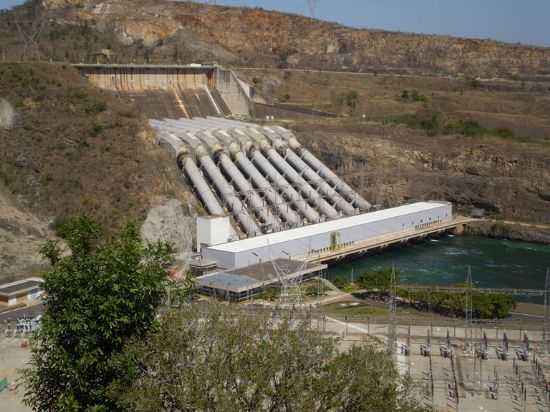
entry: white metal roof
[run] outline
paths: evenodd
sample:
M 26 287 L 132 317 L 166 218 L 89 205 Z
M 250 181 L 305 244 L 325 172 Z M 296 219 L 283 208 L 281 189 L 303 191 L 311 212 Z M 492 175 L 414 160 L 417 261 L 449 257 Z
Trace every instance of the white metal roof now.
M 365 224 L 418 212 L 426 211 L 450 204 L 447 202 L 431 202 L 420 202 L 363 214 L 339 219 L 274 233 L 223 244 L 209 247 L 210 249 L 235 253 L 285 242 L 287 241 L 306 238 L 320 234 L 333 232 L 351 227 Z

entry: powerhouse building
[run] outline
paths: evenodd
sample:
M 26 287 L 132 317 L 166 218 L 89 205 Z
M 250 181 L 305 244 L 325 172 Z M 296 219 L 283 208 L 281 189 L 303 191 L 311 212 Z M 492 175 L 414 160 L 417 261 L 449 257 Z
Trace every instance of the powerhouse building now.
M 452 204 L 448 202 L 430 201 L 411 204 L 334 220 L 232 242 L 203 248 L 202 253 L 204 258 L 216 262 L 218 266 L 226 269 L 243 267 L 262 262 L 281 258 L 294 259 L 301 259 L 313 255 L 326 253 L 341 248 L 352 247 L 357 244 L 401 234 L 421 232 L 453 220 Z

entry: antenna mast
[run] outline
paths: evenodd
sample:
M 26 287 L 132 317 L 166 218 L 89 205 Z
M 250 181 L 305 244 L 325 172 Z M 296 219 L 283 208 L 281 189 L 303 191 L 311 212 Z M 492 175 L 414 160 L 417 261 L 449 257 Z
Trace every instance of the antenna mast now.
M 307 0 L 307 5 L 309 10 L 310 16 L 310 17 L 315 18 L 316 14 L 316 10 L 318 2 L 318 0 Z
M 472 349 L 472 330 L 473 312 L 472 291 L 473 283 L 472 279 L 471 266 L 468 266 L 465 289 L 465 330 L 464 334 L 465 342 L 465 349 Z
M 550 335 L 550 268 L 547 268 L 545 283 L 544 298 L 544 317 L 543 340 L 543 349 L 545 354 L 549 354 L 550 349 L 549 345 Z

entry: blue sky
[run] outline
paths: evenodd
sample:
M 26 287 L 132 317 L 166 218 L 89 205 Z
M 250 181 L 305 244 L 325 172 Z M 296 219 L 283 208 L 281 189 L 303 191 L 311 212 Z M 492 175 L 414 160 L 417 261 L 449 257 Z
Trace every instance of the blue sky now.
M 490 38 L 514 43 L 518 42 L 535 45 L 550 46 L 550 0 L 318 0 L 316 16 L 325 20 L 335 21 L 352 26 L 410 32 L 444 34 L 467 37 Z M 307 0 L 217 0 L 218 4 L 261 7 L 308 15 Z M 0 8 L 6 8 L 22 2 L 22 0 L 0 0 Z

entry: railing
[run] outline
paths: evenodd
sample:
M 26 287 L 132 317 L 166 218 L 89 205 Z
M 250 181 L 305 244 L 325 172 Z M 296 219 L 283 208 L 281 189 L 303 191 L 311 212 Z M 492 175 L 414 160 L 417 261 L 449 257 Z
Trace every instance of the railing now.
M 295 256 L 294 259 L 304 260 L 311 262 L 320 262 L 344 258 L 349 255 L 363 253 L 369 250 L 386 247 L 396 243 L 405 242 L 412 239 L 422 238 L 434 233 L 442 232 L 448 230 L 475 220 L 470 218 L 458 217 L 450 221 L 418 230 L 408 230 L 379 236 L 363 241 L 353 243 L 351 246 L 338 248 L 322 253 L 312 253 L 301 256 Z
M 520 296 L 544 296 L 545 290 L 539 289 L 502 288 L 480 288 L 476 287 L 471 289 L 471 291 L 484 293 L 505 294 Z M 415 291 L 428 290 L 436 292 L 464 292 L 469 289 L 465 287 L 439 286 L 433 285 L 405 285 L 398 285 L 398 289 L 405 289 L 411 291 Z

